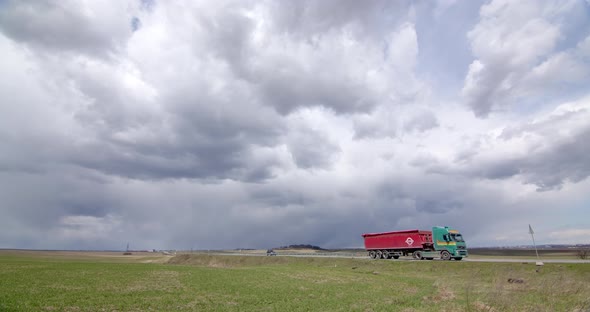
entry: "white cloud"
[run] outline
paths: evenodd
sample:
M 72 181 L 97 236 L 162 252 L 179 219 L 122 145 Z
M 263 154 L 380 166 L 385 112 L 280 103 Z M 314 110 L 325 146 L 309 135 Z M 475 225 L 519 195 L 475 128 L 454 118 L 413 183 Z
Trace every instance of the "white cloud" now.
M 553 88 L 567 84 L 584 84 L 590 79 L 590 67 L 587 65 L 590 60 L 590 35 L 578 43 L 576 47 L 568 50 L 553 54 L 540 64 L 535 67 L 522 78 L 522 86 L 519 91 L 520 95 L 523 96 L 533 93 L 545 91 L 549 88 Z
M 416 65 L 418 50 L 418 46 L 417 37 L 414 25 L 409 23 L 407 23 L 400 26 L 400 27 L 393 35 L 388 47 L 393 68 L 400 68 L 404 73 L 411 74 Z
M 575 83 L 588 78 L 587 66 L 578 52 L 556 51 L 558 44 L 565 39 L 562 20 L 570 13 L 576 10 L 583 9 L 580 4 L 574 1 L 557 2 L 515 1 L 495 0 L 480 9 L 480 21 L 468 34 L 475 59 L 470 66 L 461 92 L 467 104 L 478 117 L 486 117 L 492 111 L 505 108 L 527 96 L 542 100 L 542 94 L 556 83 L 563 84 Z
M 529 222 L 528 215 L 535 210 L 537 224 L 551 229 L 555 204 L 564 202 L 558 227 L 571 223 L 582 229 L 576 202 L 587 200 L 588 152 L 588 94 L 582 87 L 588 81 L 588 34 L 579 32 L 585 24 L 581 2 L 490 2 L 477 11 L 478 3 L 442 2 L 434 6 L 386 1 L 330 1 L 281 2 L 152 2 L 149 7 L 137 2 L 59 4 L 0 1 L 0 151 L 0 247 L 47 248 L 123 248 L 128 240 L 134 248 L 212 248 L 265 247 L 296 243 L 312 243 L 328 247 L 361 246 L 361 232 L 459 224 L 472 244 L 492 244 L 491 229 L 504 233 Z M 498 214 L 512 216 L 509 220 L 494 221 Z M 37 22 L 22 24 L 23 17 Z M 574 27 L 562 21 L 575 19 Z
M 536 185 L 539 191 L 553 190 L 561 188 L 566 181 L 577 182 L 584 180 L 590 175 L 590 164 L 585 156 L 588 152 L 587 145 L 583 143 L 588 140 L 590 133 L 590 99 L 586 97 L 575 102 L 562 104 L 550 112 L 540 114 L 529 121 L 519 120 L 516 125 L 507 124 L 499 129 L 491 129 L 487 136 L 482 136 L 477 145 L 459 153 L 454 163 L 447 163 L 443 165 L 436 163 L 428 169 L 434 172 L 458 173 L 469 176 L 476 176 L 488 179 L 506 179 L 513 178 L 523 183 Z

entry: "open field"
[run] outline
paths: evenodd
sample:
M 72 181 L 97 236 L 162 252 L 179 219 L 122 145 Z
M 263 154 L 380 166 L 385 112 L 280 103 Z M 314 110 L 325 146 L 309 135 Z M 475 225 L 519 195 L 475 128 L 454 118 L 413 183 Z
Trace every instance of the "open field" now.
M 41 260 L 45 260 L 49 262 L 60 261 L 84 261 L 101 262 L 148 263 L 165 263 L 172 257 L 161 254 L 163 253 L 141 252 L 134 252 L 130 255 L 125 255 L 121 252 L 84 251 L 48 251 L 26 250 L 0 250 L 0 255 L 1 259 L 17 258 Z
M 249 256 L 181 255 L 173 257 L 150 253 L 142 253 L 124 257 L 119 253 L 101 253 L 0 251 L 0 311 L 283 311 L 542 311 L 590 311 L 590 264 L 548 264 L 536 273 L 534 265 L 517 263 L 484 263 L 428 261 L 394 261 L 342 258 L 256 257 Z
M 469 259 L 478 260 L 519 260 L 536 261 L 535 249 L 515 249 L 485 248 L 473 248 L 469 250 Z M 278 255 L 301 256 L 299 255 L 314 256 L 348 257 L 363 258 L 368 257 L 367 252 L 363 249 L 318 250 L 308 249 L 274 249 Z M 579 249 L 538 249 L 539 255 L 543 261 L 560 261 L 558 260 L 574 261 L 581 260 L 577 253 Z M 207 254 L 214 254 L 221 255 L 226 254 L 249 255 L 266 255 L 266 250 L 241 249 L 235 250 L 211 251 L 192 251 L 194 252 L 184 251 L 178 253 Z M 588 263 L 590 263 L 590 259 L 587 259 Z

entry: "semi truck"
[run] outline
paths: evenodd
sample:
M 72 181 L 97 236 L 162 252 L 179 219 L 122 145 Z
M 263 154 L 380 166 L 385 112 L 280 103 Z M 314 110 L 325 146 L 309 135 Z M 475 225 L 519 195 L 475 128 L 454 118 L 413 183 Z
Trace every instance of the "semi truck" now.
M 415 259 L 422 260 L 432 260 L 435 258 L 439 258 L 443 260 L 460 260 L 468 256 L 466 244 L 461 234 L 457 230 L 444 226 L 436 226 L 429 230 L 411 230 L 395 231 L 379 233 L 367 233 L 363 234 L 365 248 L 368 252 L 369 256 L 374 259 L 397 259 L 401 256 L 411 256 Z

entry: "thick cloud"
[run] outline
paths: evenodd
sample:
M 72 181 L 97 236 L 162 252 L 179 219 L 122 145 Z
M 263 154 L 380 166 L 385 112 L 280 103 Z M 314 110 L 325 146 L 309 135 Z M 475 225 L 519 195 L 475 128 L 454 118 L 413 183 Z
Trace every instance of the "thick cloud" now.
M 425 111 L 427 112 L 420 112 L 411 117 L 404 125 L 404 129 L 407 131 L 417 131 L 421 132 L 438 127 L 439 125 L 435 115 L 431 112 Z
M 560 107 L 546 119 L 526 124 L 520 127 L 505 130 L 502 137 L 506 139 L 508 144 L 513 140 L 522 140 L 530 146 L 524 151 L 525 155 L 511 159 L 503 159 L 492 165 L 488 170 L 492 174 L 507 177 L 519 174 L 523 177 L 523 182 L 537 185 L 539 190 L 544 191 L 562 187 L 565 181 L 579 182 L 590 176 L 590 162 L 587 156 L 590 151 L 587 143 L 590 138 L 590 106 L 587 98 L 576 105 Z
M 536 185 L 538 191 L 544 191 L 560 189 L 566 181 L 579 182 L 587 178 L 590 174 L 590 164 L 587 155 L 590 151 L 586 143 L 590 137 L 590 102 L 588 98 L 584 98 L 576 102 L 563 104 L 548 114 L 539 116 L 531 122 L 522 122 L 515 126 L 506 126 L 493 141 L 491 146 L 483 147 L 486 143 L 473 145 L 471 150 L 467 149 L 458 154 L 453 164 L 442 164 L 435 159 L 425 160 L 419 158 L 414 161 L 413 165 L 424 165 L 431 172 L 450 174 L 458 173 L 468 176 L 496 180 L 517 177 L 524 183 Z M 489 140 L 488 136 L 480 141 Z
M 448 224 L 462 229 L 473 245 L 527 243 L 526 224 L 534 221 L 541 241 L 560 242 L 558 233 L 584 233 L 589 226 L 583 204 L 588 198 L 590 120 L 587 89 L 589 75 L 587 2 L 491 2 L 487 4 L 442 2 L 433 7 L 424 3 L 379 1 L 298 1 L 293 3 L 269 1 L 140 1 L 92 3 L 43 1 L 33 2 L 0 1 L 0 242 L 0 247 L 102 249 L 145 248 L 261 248 L 306 242 L 327 247 L 359 247 L 362 233 Z M 560 216 L 553 214 L 559 204 Z
M 99 57 L 105 57 L 119 49 L 131 35 L 132 29 L 132 18 L 128 9 L 129 3 L 122 1 L 114 3 L 99 2 L 91 3 L 83 3 L 76 1 L 62 1 L 58 2 L 41 0 L 33 2 L 4 1 L 0 5 L 0 24 L 5 34 L 14 39 L 30 45 L 31 49 L 40 50 L 47 49 L 55 53 L 67 52 L 88 54 Z
M 469 67 L 462 93 L 468 106 L 472 109 L 476 116 L 485 117 L 493 110 L 500 109 L 512 103 L 525 101 L 524 97 L 531 97 L 539 101 L 547 90 L 559 86 L 563 91 L 563 85 L 580 88 L 587 84 L 589 77 L 584 65 L 588 57 L 584 50 L 584 37 L 580 38 L 577 48 L 567 48 L 571 43 L 563 37 L 570 34 L 572 39 L 579 38 L 577 32 L 586 36 L 588 27 L 588 4 L 580 1 L 521 1 L 517 2 L 497 0 L 483 6 L 480 11 L 481 20 L 468 34 L 473 52 L 476 58 Z M 576 24 L 581 28 L 571 29 L 563 25 Z M 578 30 L 585 29 L 584 33 Z

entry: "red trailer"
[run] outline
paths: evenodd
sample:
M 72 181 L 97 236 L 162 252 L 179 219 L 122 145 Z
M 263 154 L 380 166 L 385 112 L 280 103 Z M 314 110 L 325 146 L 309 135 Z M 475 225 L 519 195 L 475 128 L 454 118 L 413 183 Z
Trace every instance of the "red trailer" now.
M 401 256 L 406 256 L 411 255 L 417 259 L 422 259 L 422 252 L 434 251 L 432 235 L 432 231 L 423 230 L 414 230 L 395 231 L 380 233 L 367 233 L 362 235 L 364 239 L 365 249 L 369 251 L 369 256 L 372 258 L 381 258 L 388 259 L 392 258 L 397 259 Z

